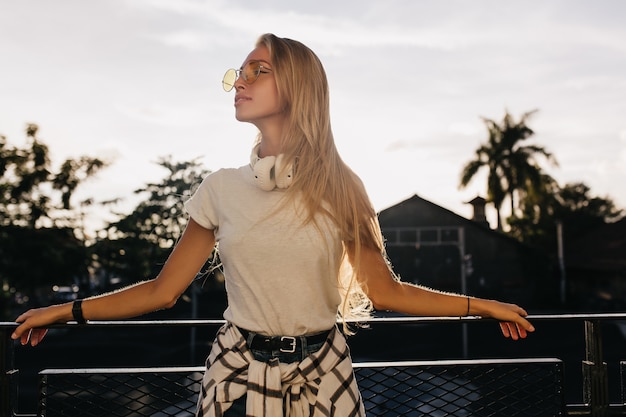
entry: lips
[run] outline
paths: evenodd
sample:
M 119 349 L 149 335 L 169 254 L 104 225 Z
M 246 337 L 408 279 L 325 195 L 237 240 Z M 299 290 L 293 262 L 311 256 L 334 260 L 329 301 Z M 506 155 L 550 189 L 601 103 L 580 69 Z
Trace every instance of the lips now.
M 238 105 L 245 101 L 249 101 L 250 99 L 251 98 L 243 95 L 236 95 L 235 98 L 234 103 L 236 107 Z

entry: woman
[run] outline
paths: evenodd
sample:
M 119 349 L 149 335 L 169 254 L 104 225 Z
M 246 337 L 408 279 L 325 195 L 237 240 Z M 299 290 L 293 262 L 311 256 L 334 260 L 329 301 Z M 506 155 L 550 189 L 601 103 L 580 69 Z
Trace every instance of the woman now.
M 335 325 L 338 315 L 344 320 L 366 318 L 372 308 L 425 316 L 453 316 L 476 315 L 498 319 L 504 336 L 518 340 L 534 330 L 522 308 L 510 304 L 435 291 L 398 281 L 387 262 L 378 220 L 360 180 L 339 158 L 330 127 L 328 86 L 323 66 L 312 51 L 299 42 L 267 34 L 262 36 L 239 70 L 228 70 L 223 81 L 225 90 L 235 89 L 235 119 L 254 124 L 259 131 L 249 165 L 234 169 L 222 169 L 208 176 L 186 206 L 191 217 L 185 231 L 158 276 L 120 291 L 76 302 L 27 311 L 15 320 L 20 323 L 11 337 L 36 346 L 45 335 L 44 326 L 55 322 L 122 319 L 173 306 L 201 268 L 218 242 L 226 280 L 228 307 L 224 314 L 227 324 L 219 330 L 209 356 L 196 415 L 207 416 L 331 416 L 364 416 L 345 338 Z

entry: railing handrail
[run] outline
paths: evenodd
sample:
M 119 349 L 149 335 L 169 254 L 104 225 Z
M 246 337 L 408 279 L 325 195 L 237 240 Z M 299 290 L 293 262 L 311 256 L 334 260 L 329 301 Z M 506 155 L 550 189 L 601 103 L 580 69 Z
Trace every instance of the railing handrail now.
M 136 319 L 132 320 L 89 320 L 86 325 L 93 326 L 208 326 L 223 325 L 226 321 L 223 319 L 179 319 L 149 320 Z M 397 323 L 406 324 L 415 323 L 471 321 L 484 320 L 494 320 L 489 318 L 485 318 L 478 316 L 465 316 L 461 317 L 453 316 L 436 316 L 432 317 L 412 316 L 405 316 L 401 315 L 392 317 L 374 317 L 366 320 L 353 321 L 349 319 L 348 323 L 355 324 L 384 323 L 392 324 Z M 626 320 L 626 312 L 624 313 L 574 313 L 552 314 L 532 314 L 525 317 L 530 321 L 559 320 Z M 20 324 L 16 322 L 0 322 L 0 328 L 12 328 L 16 327 Z M 64 323 L 50 324 L 50 328 L 70 326 L 76 326 L 76 322 Z

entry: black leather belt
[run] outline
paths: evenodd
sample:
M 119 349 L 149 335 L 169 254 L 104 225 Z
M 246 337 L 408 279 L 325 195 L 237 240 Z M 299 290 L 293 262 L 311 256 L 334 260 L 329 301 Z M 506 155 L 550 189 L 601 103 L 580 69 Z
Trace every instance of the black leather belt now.
M 268 352 L 279 351 L 285 353 L 293 353 L 302 351 L 303 338 L 306 341 L 307 346 L 325 342 L 331 330 L 317 334 L 308 336 L 267 336 L 251 332 L 245 329 L 238 328 L 246 341 L 251 333 L 254 335 L 250 344 L 250 349 Z

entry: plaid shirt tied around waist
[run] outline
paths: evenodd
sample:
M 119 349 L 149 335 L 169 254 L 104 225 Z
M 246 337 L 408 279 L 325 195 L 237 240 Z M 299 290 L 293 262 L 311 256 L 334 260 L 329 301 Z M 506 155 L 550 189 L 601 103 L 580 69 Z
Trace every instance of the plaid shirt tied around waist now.
M 236 327 L 228 322 L 218 332 L 207 361 L 207 369 L 204 375 L 196 413 L 196 417 L 222 417 L 233 401 L 247 394 L 246 405 L 246 417 L 364 417 L 365 413 L 352 368 L 352 364 L 345 338 L 336 327 L 332 329 L 326 342 L 320 350 L 306 357 L 303 361 L 289 364 L 280 363 L 276 358 L 266 363 L 255 360 L 247 345 L 246 341 Z

